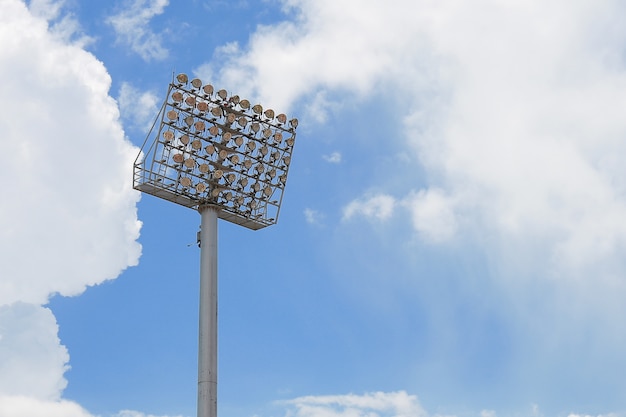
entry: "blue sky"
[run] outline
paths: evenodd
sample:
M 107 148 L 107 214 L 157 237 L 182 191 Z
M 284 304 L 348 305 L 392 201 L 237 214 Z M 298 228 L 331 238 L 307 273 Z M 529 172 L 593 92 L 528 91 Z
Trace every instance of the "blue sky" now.
M 219 227 L 219 415 L 229 417 L 346 417 L 515 416 L 616 417 L 626 415 L 625 349 L 626 241 L 626 125 L 625 6 L 619 1 L 459 1 L 395 0 L 390 2 L 311 0 L 221 1 L 119 0 L 104 2 L 72 0 L 0 0 L 0 71 L 5 99 L 0 105 L 3 193 L 0 211 L 0 417 L 161 417 L 196 415 L 199 252 L 195 243 L 200 217 L 196 212 L 132 190 L 132 166 L 174 73 L 183 72 L 299 119 L 297 142 L 278 224 L 256 232 L 221 221 Z

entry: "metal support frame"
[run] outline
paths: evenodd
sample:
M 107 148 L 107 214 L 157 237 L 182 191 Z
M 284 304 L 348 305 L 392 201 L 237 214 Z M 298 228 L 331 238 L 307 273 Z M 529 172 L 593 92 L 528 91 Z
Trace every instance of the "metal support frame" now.
M 217 317 L 218 313 L 217 298 L 217 260 L 218 216 L 220 208 L 214 205 L 201 205 L 198 210 L 201 215 L 200 246 L 200 293 L 199 326 L 198 375 L 198 403 L 197 407 L 198 417 L 217 417 L 217 344 L 218 326 Z

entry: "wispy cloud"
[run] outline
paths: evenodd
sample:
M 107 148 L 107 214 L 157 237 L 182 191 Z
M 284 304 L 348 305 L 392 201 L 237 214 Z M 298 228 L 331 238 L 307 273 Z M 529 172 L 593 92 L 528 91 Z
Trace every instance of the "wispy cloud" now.
M 341 162 L 342 158 L 342 156 L 340 152 L 335 151 L 328 155 L 323 155 L 323 159 L 328 162 L 330 163 L 337 164 Z
M 364 198 L 354 200 L 344 207 L 343 212 L 343 219 L 348 220 L 357 215 L 361 215 L 370 218 L 374 218 L 378 220 L 385 220 L 391 217 L 392 214 L 396 205 L 396 201 L 392 196 L 384 194 L 371 195 Z
M 320 224 L 324 217 L 322 213 L 316 210 L 309 208 L 305 208 L 304 213 L 305 219 L 307 223 L 312 224 Z
M 403 391 L 389 393 L 379 392 L 358 395 L 354 394 L 317 396 L 305 396 L 282 402 L 280 403 L 295 408 L 290 414 L 300 417 L 366 417 L 370 416 L 391 417 L 405 416 L 410 417 L 427 417 L 428 413 L 423 409 L 416 396 L 410 395 Z
M 148 91 L 143 92 L 125 82 L 121 85 L 118 97 L 118 101 L 122 118 L 128 120 L 133 127 L 138 129 L 147 131 L 153 122 L 155 113 L 156 115 L 159 109 L 158 105 L 160 100 L 155 93 Z
M 134 52 L 138 54 L 146 61 L 155 60 L 161 60 L 167 58 L 168 54 L 168 50 L 162 46 L 162 40 L 161 35 L 153 32 L 149 26 L 151 20 L 154 16 L 162 14 L 165 8 L 169 4 L 169 0 L 134 0 L 127 4 L 126 8 L 117 14 L 110 17 L 105 21 L 113 27 L 117 35 L 119 41 L 129 46 Z

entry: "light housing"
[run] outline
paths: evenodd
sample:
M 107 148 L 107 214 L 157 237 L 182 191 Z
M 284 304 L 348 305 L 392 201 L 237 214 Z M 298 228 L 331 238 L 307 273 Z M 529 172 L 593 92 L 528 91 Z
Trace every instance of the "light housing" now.
M 219 218 L 256 230 L 276 223 L 278 218 L 296 134 L 297 119 L 292 119 L 288 126 L 286 117 L 282 112 L 275 119 L 273 110 L 269 109 L 264 112 L 261 105 L 250 106 L 250 101 L 235 95 L 230 96 L 224 88 L 214 94 L 215 88 L 195 77 L 191 82 L 186 74 L 178 74 L 169 86 L 166 98 L 134 164 L 133 187 L 138 190 L 193 209 L 206 204 L 219 206 Z

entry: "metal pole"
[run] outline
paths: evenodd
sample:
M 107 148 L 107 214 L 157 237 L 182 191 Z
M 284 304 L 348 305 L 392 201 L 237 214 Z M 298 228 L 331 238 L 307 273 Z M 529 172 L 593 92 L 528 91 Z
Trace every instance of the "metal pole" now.
M 198 208 L 201 215 L 200 246 L 200 291 L 199 324 L 198 379 L 198 417 L 217 417 L 217 243 L 218 215 L 219 207 L 211 205 L 203 205 Z

